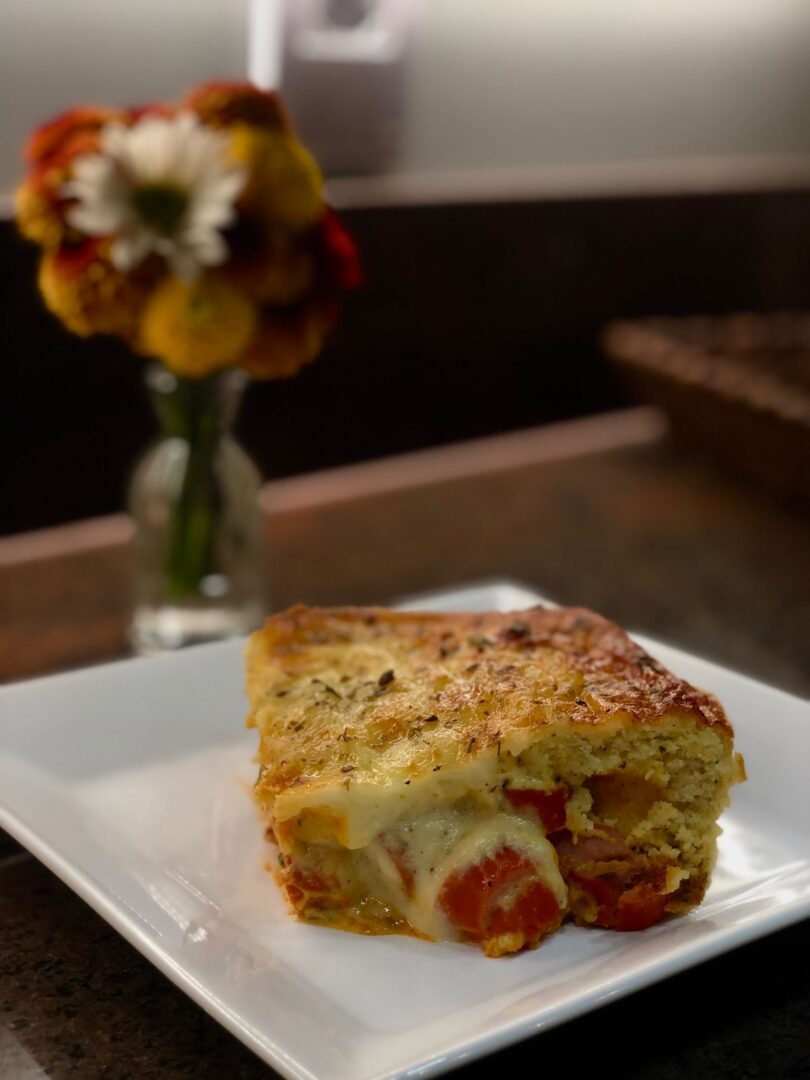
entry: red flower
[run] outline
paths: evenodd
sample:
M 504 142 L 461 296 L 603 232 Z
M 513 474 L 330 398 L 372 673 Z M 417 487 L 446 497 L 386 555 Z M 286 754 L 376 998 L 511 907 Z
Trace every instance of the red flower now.
M 42 139 L 40 147 L 32 147 L 32 153 L 40 155 L 15 194 L 15 205 L 17 222 L 22 234 L 49 250 L 59 246 L 71 233 L 64 218 L 65 207 L 72 201 L 64 195 L 64 185 L 70 174 L 70 164 L 75 157 L 96 152 L 99 148 L 99 131 L 89 126 L 70 126 L 66 124 Z
M 291 131 L 291 124 L 277 94 L 260 89 L 248 82 L 213 81 L 189 92 L 182 105 L 195 112 L 203 122 L 213 127 L 225 127 L 240 122 L 248 125 L 275 131 Z
M 24 149 L 25 159 L 34 167 L 48 164 L 56 157 L 63 162 L 66 145 L 76 142 L 80 136 L 86 139 L 97 136 L 99 131 L 105 124 L 113 122 L 126 122 L 126 114 L 120 110 L 97 106 L 75 106 L 37 128 L 30 137 Z
M 328 207 L 318 227 L 317 243 L 320 249 L 320 256 L 323 261 L 326 283 L 333 288 L 341 290 L 353 289 L 362 284 L 363 278 L 357 248 L 353 239 L 343 225 L 335 211 Z
M 54 271 L 62 281 L 67 283 L 72 282 L 87 272 L 92 265 L 104 259 L 105 242 L 100 237 L 85 237 L 79 243 L 63 245 L 53 253 L 53 265 Z

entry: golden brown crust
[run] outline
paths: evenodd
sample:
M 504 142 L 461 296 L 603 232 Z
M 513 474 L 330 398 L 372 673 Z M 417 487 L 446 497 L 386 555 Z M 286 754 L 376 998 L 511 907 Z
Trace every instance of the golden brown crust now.
M 268 797 L 292 786 L 381 781 L 392 770 L 417 772 L 462 762 L 486 750 L 519 739 L 533 741 L 560 729 L 593 728 L 599 725 L 651 725 L 663 718 L 681 717 L 693 724 L 711 727 L 730 740 L 731 728 L 721 706 L 712 696 L 673 676 L 613 623 L 585 609 L 534 608 L 516 613 L 424 614 L 369 608 L 320 609 L 297 606 L 274 616 L 249 640 L 247 688 L 252 711 L 249 723 L 258 724 L 262 738 L 259 759 L 264 765 L 261 787 Z

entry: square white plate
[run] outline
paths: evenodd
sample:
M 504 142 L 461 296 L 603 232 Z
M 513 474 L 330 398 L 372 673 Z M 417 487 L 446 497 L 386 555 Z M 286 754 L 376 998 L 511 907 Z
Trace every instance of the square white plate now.
M 0 822 L 193 999 L 287 1078 L 362 1080 L 429 1076 L 536 1033 L 810 914 L 810 784 L 810 707 L 800 700 L 667 647 L 645 640 L 644 644 L 676 673 L 720 696 L 734 723 L 751 779 L 733 792 L 733 806 L 724 819 L 718 867 L 704 905 L 688 916 L 634 935 L 566 927 L 538 950 L 495 962 L 471 947 L 392 937 L 370 938 L 294 923 L 263 864 L 268 852 L 249 795 L 255 734 L 244 730 L 241 642 L 221 643 L 151 660 L 133 660 L 6 687 L 0 693 Z M 491 584 L 420 599 L 417 607 L 450 610 L 526 607 L 539 597 L 509 584 Z

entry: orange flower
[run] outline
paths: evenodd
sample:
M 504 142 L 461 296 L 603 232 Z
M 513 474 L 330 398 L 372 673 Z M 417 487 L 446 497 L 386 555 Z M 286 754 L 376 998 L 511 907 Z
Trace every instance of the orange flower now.
M 72 161 L 82 155 L 94 153 L 99 149 L 99 129 L 78 125 L 72 131 L 62 130 L 46 154 L 37 163 L 15 193 L 15 213 L 18 226 L 23 235 L 47 249 L 56 248 L 68 239 L 79 240 L 79 235 L 65 222 L 65 209 L 71 203 L 63 194 L 63 186 L 70 177 Z
M 178 375 L 192 378 L 203 377 L 232 363 L 245 348 L 253 336 L 256 323 L 256 312 L 252 304 L 220 275 L 208 273 L 191 284 L 169 276 L 155 289 L 146 306 L 143 317 L 139 346 L 142 351 L 161 360 Z
M 233 259 L 228 268 L 229 274 L 240 268 L 242 286 L 265 305 L 256 333 L 247 349 L 239 358 L 238 364 L 257 380 L 292 378 L 306 364 L 315 358 L 337 319 L 339 292 L 358 286 L 362 278 L 356 247 L 334 211 L 328 207 L 317 225 L 305 234 L 285 238 L 281 232 L 267 250 L 267 239 L 254 227 L 248 234 L 256 246 L 251 259 L 246 257 L 247 241 L 232 243 Z M 301 290 L 296 296 L 291 290 L 294 284 Z
M 126 339 L 132 338 L 137 331 L 143 306 L 152 283 L 148 275 L 123 275 L 114 269 L 106 257 L 106 243 L 96 238 L 89 238 L 76 245 L 67 245 L 46 253 L 40 263 L 38 283 L 48 308 L 61 319 L 73 333 L 85 337 L 97 333 L 117 335 Z
M 311 292 L 317 279 L 318 268 L 315 254 L 310 243 L 281 229 L 271 230 L 251 221 L 243 216 L 226 234 L 231 257 L 221 270 L 232 283 L 261 305 L 274 305 L 283 306 L 295 303 Z
M 248 82 L 215 81 L 202 86 L 189 93 L 182 104 L 196 113 L 204 123 L 212 127 L 228 127 L 236 123 L 242 123 L 258 128 L 279 132 L 291 132 L 291 126 L 277 94 L 259 89 Z
M 105 124 L 114 122 L 127 123 L 127 115 L 123 110 L 89 105 L 73 107 L 38 127 L 30 137 L 24 149 L 25 160 L 35 167 L 42 164 L 64 148 L 65 142 L 80 134 L 97 134 Z
M 263 312 L 256 333 L 248 348 L 238 359 L 239 365 L 254 378 L 262 380 L 292 378 L 306 364 L 312 361 L 320 351 L 330 324 L 327 313 L 320 305 L 311 304 L 288 311 L 279 310 Z

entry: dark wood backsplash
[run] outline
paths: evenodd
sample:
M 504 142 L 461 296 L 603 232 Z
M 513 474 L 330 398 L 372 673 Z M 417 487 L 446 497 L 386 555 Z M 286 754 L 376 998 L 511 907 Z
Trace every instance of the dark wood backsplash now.
M 367 280 L 363 290 L 348 299 L 341 324 L 322 359 L 290 383 L 252 386 L 240 416 L 239 433 L 268 478 L 614 408 L 626 399 L 597 348 L 598 327 L 617 316 L 810 307 L 810 192 L 795 193 L 594 200 L 353 210 L 344 215 L 361 248 Z M 0 476 L 0 533 L 29 529 L 119 509 L 130 465 L 150 436 L 152 421 L 141 383 L 141 363 L 115 341 L 73 339 L 43 309 L 35 288 L 36 253 L 7 222 L 0 224 L 3 277 L 2 321 L 5 347 Z

